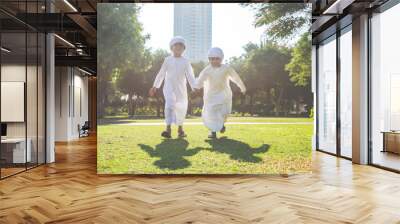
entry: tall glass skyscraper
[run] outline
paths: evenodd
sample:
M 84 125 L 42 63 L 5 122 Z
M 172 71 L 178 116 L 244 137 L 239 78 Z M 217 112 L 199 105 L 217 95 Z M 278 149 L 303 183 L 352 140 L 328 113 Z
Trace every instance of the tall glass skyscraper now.
M 185 38 L 187 42 L 187 48 L 185 54 L 185 56 L 193 62 L 203 61 L 207 61 L 207 51 L 211 48 L 212 38 L 212 7 L 211 3 L 174 3 L 174 34 L 175 36 L 179 35 Z

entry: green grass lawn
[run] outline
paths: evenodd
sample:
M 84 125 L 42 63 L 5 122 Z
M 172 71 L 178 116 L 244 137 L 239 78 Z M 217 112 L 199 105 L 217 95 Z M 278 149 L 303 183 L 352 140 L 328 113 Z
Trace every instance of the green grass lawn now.
M 98 126 L 98 173 L 103 174 L 285 174 L 309 172 L 311 164 L 311 146 L 312 124 L 250 125 L 241 125 L 235 124 L 227 125 L 227 132 L 215 140 L 207 140 L 207 129 L 201 125 L 189 125 L 184 128 L 188 136 L 185 140 L 176 138 L 176 128 L 171 139 L 164 139 L 159 136 L 164 126 L 135 126 L 112 124 Z M 242 122 L 255 121 L 260 123 L 260 119 L 266 122 L 273 120 L 277 122 L 294 122 L 291 118 L 236 118 Z M 298 120 L 294 118 L 298 122 L 311 122 L 311 119 Z M 161 120 L 155 120 L 152 122 L 164 122 Z M 236 117 L 229 120 L 234 122 Z

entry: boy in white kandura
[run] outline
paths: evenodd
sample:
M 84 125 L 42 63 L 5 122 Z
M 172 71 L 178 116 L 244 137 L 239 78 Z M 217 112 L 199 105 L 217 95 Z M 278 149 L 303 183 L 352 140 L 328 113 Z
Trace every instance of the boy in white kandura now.
M 184 38 L 177 36 L 170 41 L 170 48 L 172 52 L 172 55 L 165 58 L 160 70 L 155 79 L 153 86 L 149 91 L 149 96 L 154 96 L 157 90 L 161 85 L 164 82 L 163 92 L 165 100 L 165 114 L 166 130 L 161 133 L 161 136 L 167 138 L 171 138 L 171 124 L 175 124 L 178 125 L 178 137 L 187 137 L 183 129 L 183 124 L 187 111 L 188 104 L 187 83 L 188 81 L 193 91 L 195 84 L 195 79 L 192 67 L 188 59 L 182 56 L 186 47 Z
M 228 116 L 231 112 L 232 106 L 232 91 L 230 87 L 230 81 L 233 81 L 240 89 L 243 94 L 246 92 L 246 88 L 239 76 L 233 68 L 228 65 L 222 64 L 223 56 L 224 58 L 223 51 L 217 47 L 209 49 L 208 56 L 210 64 L 202 70 L 196 82 L 196 87 L 200 88 L 204 87 L 204 94 L 203 99 L 204 101 L 202 113 L 202 117 L 204 124 L 210 131 L 209 138 L 217 138 L 216 132 L 224 133 L 226 129 L 224 125 Z

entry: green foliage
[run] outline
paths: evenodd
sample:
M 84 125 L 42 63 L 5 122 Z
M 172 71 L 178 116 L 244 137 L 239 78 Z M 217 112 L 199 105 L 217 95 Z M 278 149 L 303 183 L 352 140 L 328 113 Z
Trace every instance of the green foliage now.
M 193 115 L 197 116 L 201 116 L 202 112 L 202 108 L 198 107 L 194 108 L 196 109 L 193 109 Z
M 243 77 L 244 81 L 248 87 L 248 107 L 242 108 L 244 112 L 249 112 L 250 114 L 259 113 L 267 113 L 272 110 L 277 115 L 285 111 L 290 111 L 290 105 L 289 101 L 293 96 L 291 87 L 293 86 L 289 80 L 288 72 L 284 69 L 290 58 L 290 49 L 272 42 L 261 45 L 250 44 L 246 45 L 246 55 L 242 57 L 242 61 L 238 59 L 233 59 L 234 67 L 238 68 Z
M 265 32 L 267 39 L 272 40 L 288 40 L 292 39 L 296 37 L 300 34 L 304 32 L 309 30 L 311 23 L 311 4 L 299 3 L 276 4 L 266 3 L 261 4 L 247 3 L 245 6 L 252 8 L 255 12 L 255 21 L 254 25 L 257 27 L 265 26 L 266 30 Z
M 137 4 L 121 4 L 100 4 L 98 7 L 98 35 L 98 85 L 99 92 L 98 97 L 98 110 L 99 116 L 104 115 L 106 107 L 110 104 L 109 100 L 109 96 L 115 94 L 119 79 L 128 75 L 136 75 L 141 69 L 146 67 L 146 52 L 144 48 L 145 39 L 149 38 L 142 34 L 143 29 L 137 18 L 138 13 L 140 9 Z M 113 76 L 115 69 L 118 69 L 118 73 L 121 77 Z M 127 88 L 121 88 L 122 92 L 126 92 Z
M 299 102 L 308 105 L 312 105 L 312 95 L 309 90 L 309 86 L 311 73 L 311 39 L 310 35 L 311 19 L 311 4 L 299 3 L 275 4 L 266 3 L 260 4 L 255 4 L 247 3 L 243 5 L 254 10 L 255 14 L 255 20 L 254 25 L 257 27 L 265 27 L 266 43 L 276 42 L 283 43 L 293 39 L 297 42 L 291 51 L 290 59 L 283 69 L 289 73 L 290 80 L 295 86 L 289 85 L 286 81 L 280 82 L 286 85 L 283 87 L 279 85 L 270 88 L 269 94 L 275 99 L 275 107 L 274 109 L 277 113 L 278 106 L 288 113 L 287 104 L 296 104 L 299 109 Z M 285 89 L 289 89 L 289 98 L 277 101 L 282 95 L 279 87 Z M 287 75 L 281 75 L 280 79 L 286 79 Z M 275 78 L 269 81 L 275 82 Z M 293 100 L 298 101 L 293 103 Z M 276 103 L 280 101 L 282 103 Z
M 200 73 L 206 66 L 208 64 L 202 61 L 199 62 L 193 63 L 192 64 L 193 70 L 196 75 L 200 74 Z
M 308 32 L 303 34 L 299 41 L 297 42 L 292 51 L 291 56 L 292 56 L 290 62 L 286 66 L 286 70 L 289 71 L 290 79 L 297 86 L 301 86 L 306 87 L 310 85 L 311 71 L 311 36 Z
M 310 118 L 314 118 L 314 108 L 313 106 L 310 110 L 309 118 L 310 116 Z

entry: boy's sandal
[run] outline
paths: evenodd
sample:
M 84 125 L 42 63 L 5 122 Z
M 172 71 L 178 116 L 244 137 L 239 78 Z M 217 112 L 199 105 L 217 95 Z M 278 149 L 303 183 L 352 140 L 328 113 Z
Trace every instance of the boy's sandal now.
M 220 133 L 224 133 L 226 131 L 226 127 L 224 125 L 220 131 Z
M 216 139 L 217 138 L 216 133 L 217 132 L 213 132 L 209 134 L 208 137 L 208 138 L 212 139 Z
M 167 138 L 171 138 L 171 133 L 166 131 L 163 131 L 161 134 L 162 137 Z
M 181 131 L 183 132 L 178 132 L 178 137 L 180 138 L 184 138 L 188 136 L 184 133 L 186 132 Z

